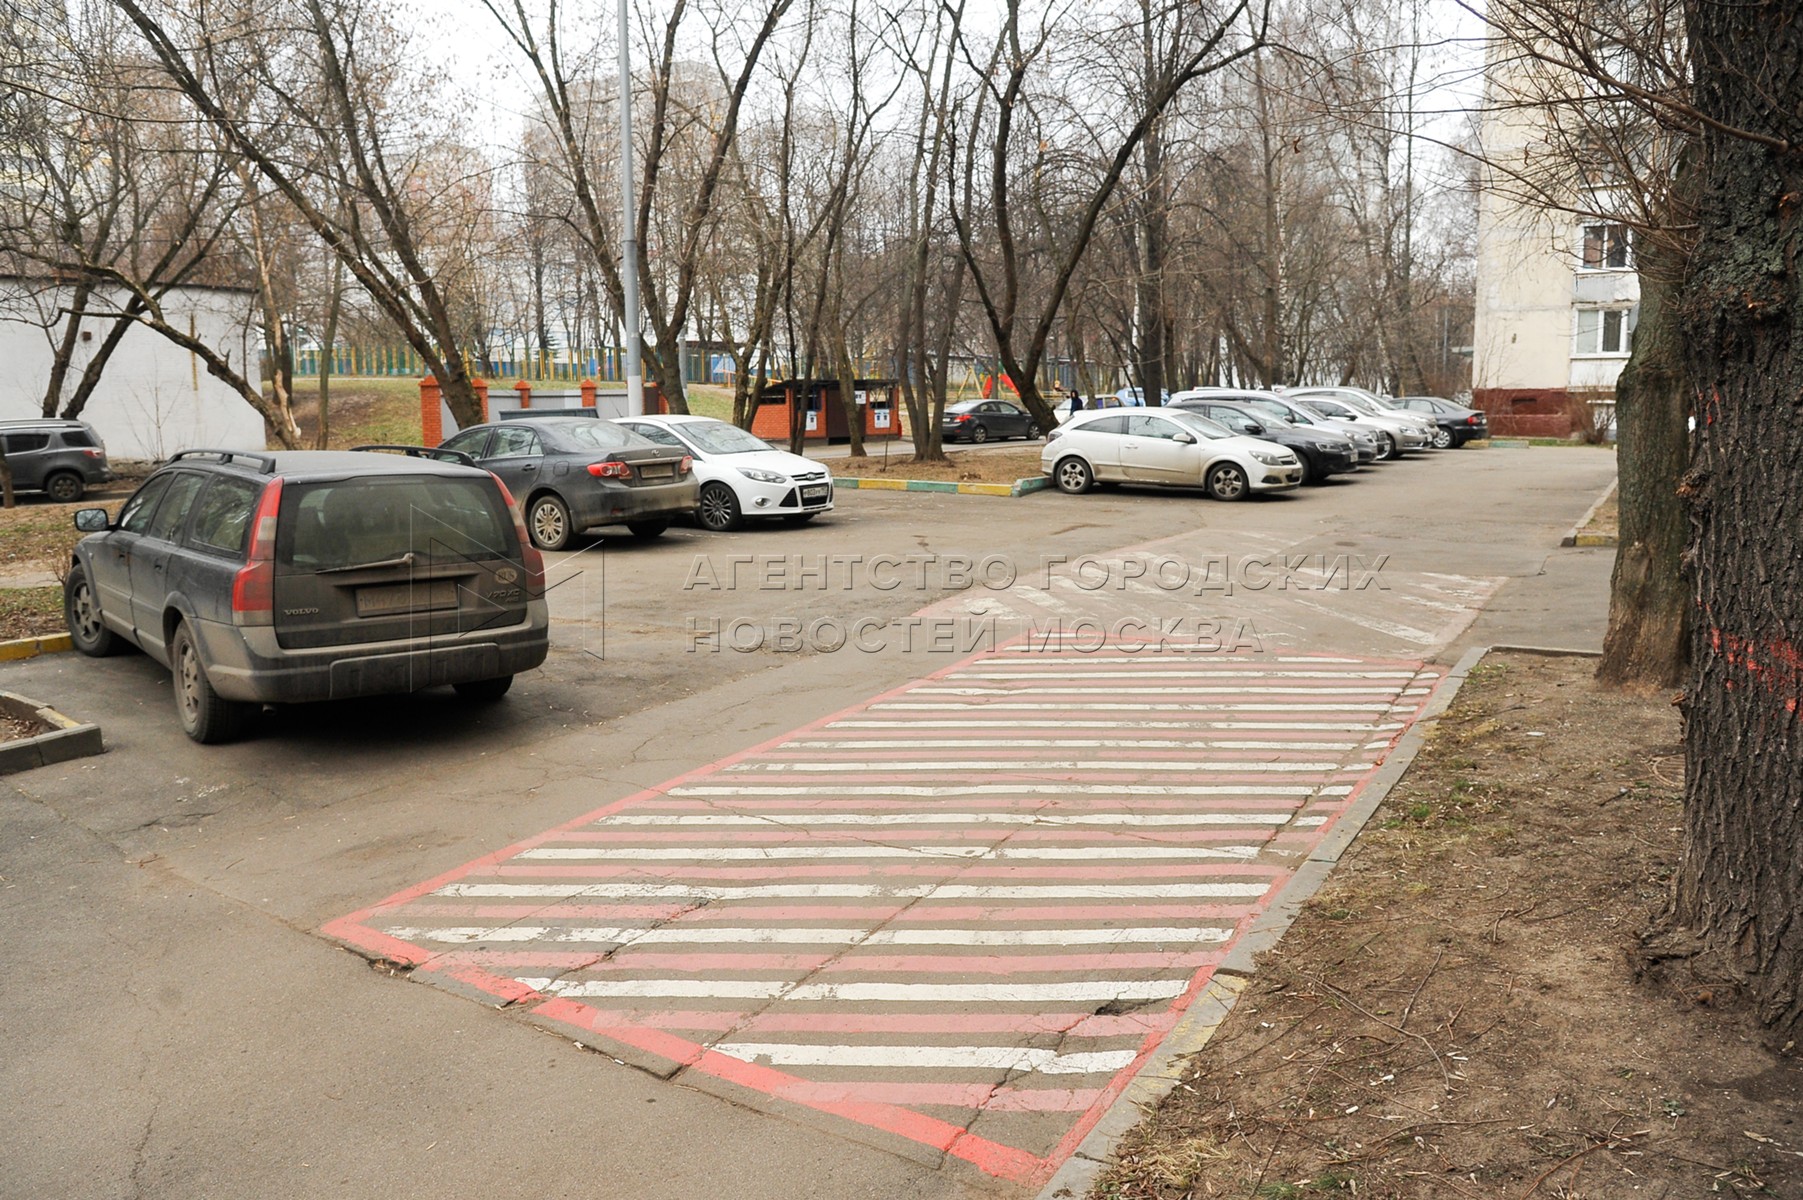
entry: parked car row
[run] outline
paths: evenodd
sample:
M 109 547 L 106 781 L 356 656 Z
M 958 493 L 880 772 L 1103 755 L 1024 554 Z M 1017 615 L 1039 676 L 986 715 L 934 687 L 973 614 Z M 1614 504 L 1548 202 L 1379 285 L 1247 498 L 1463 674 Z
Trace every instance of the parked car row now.
M 1453 447 L 1487 433 L 1481 415 L 1436 398 L 1408 398 L 1433 403 L 1407 407 L 1356 388 L 1307 388 L 1272 391 L 1213 387 L 1177 392 L 1163 408 L 1129 412 L 1079 411 L 1050 433 L 1041 457 L 1042 470 L 1062 492 L 1081 493 L 1100 483 L 1141 482 L 1200 487 L 1216 499 L 1230 500 L 1317 483 L 1374 461 L 1395 459 L 1425 447 Z
M 172 671 L 179 723 L 198 742 L 236 737 L 262 705 L 395 693 L 446 684 L 472 700 L 495 700 L 549 652 L 542 550 L 560 550 L 585 529 L 622 524 L 637 537 L 657 537 L 678 517 L 691 516 L 705 529 L 725 532 L 759 516 L 803 523 L 833 507 L 833 481 L 824 465 L 777 449 L 729 423 L 694 415 L 605 419 L 554 412 L 465 428 L 439 447 L 366 447 L 351 452 L 186 450 L 151 474 L 112 519 L 104 508 L 79 509 L 73 522 L 86 536 L 75 547 L 65 585 L 65 615 L 75 649 L 95 657 L 132 644 Z M 1167 406 L 1081 411 L 1048 436 L 1041 467 L 1066 493 L 1124 481 L 1199 487 L 1223 501 L 1298 487 L 1422 445 L 1459 445 L 1483 425 L 1445 402 L 1406 410 L 1336 391 L 1265 392 L 1210 388 L 1178 393 Z M 1007 402 L 982 400 L 947 414 L 973 440 L 1039 434 L 1031 422 L 1008 424 Z M 105 474 L 104 448 L 77 421 L 57 429 L 58 454 L 95 449 Z M 60 497 L 81 491 L 56 481 L 56 469 L 24 478 Z
M 678 517 L 692 516 L 707 530 L 731 530 L 752 516 L 806 521 L 833 507 L 833 482 L 823 465 L 779 450 L 726 422 L 688 415 L 620 419 L 534 414 L 534 419 L 491 422 L 460 431 L 439 448 L 371 446 L 349 451 L 185 451 L 152 473 L 112 518 L 104 508 L 79 509 L 73 522 L 87 536 L 76 544 L 65 586 L 65 617 L 75 649 L 96 658 L 132 644 L 172 671 L 178 720 L 189 737 L 206 744 L 235 738 L 264 704 L 342 699 L 448 685 L 472 700 L 494 700 L 507 692 L 515 674 L 542 664 L 549 648 L 542 551 L 562 549 L 584 529 L 621 524 L 643 539 L 660 535 Z
M 585 530 L 621 524 L 642 539 L 660 536 L 675 519 L 692 516 L 703 528 L 718 532 L 739 529 L 750 519 L 774 517 L 801 524 L 833 508 L 833 486 L 828 469 L 815 461 L 776 448 L 732 424 L 712 418 L 686 415 L 644 416 L 603 420 L 547 410 L 545 414 L 469 427 L 446 441 L 443 448 L 468 455 L 475 464 L 494 472 L 519 496 L 532 544 L 543 550 L 560 551 Z

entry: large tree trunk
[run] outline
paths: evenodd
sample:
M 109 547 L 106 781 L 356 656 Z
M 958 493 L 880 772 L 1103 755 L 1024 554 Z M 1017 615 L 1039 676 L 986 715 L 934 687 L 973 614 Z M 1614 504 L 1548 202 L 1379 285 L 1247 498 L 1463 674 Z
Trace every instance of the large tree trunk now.
M 1612 581 L 1608 631 L 1597 675 L 1604 683 L 1674 687 L 1680 684 L 1689 665 L 1689 585 L 1681 562 L 1688 528 L 1678 486 L 1691 456 L 1686 421 L 1689 408 L 1678 340 L 1674 269 L 1657 239 L 1644 238 L 1640 251 L 1641 311 L 1632 354 L 1616 386 L 1619 489 L 1619 544 Z
M 1692 643 L 1695 664 L 1687 696 L 1686 848 L 1678 871 L 1674 913 L 1703 946 L 1745 975 L 1752 996 L 1780 1042 L 1803 1031 L 1803 671 L 1803 552 L 1797 516 L 1803 509 L 1803 427 L 1796 400 L 1803 392 L 1803 346 L 1794 345 L 1802 315 L 1803 210 L 1803 27 L 1787 4 L 1744 4 L 1686 4 L 1686 20 L 1696 74 L 1696 103 L 1708 122 L 1700 136 L 1703 175 L 1699 241 L 1686 285 L 1683 315 L 1684 361 L 1695 390 L 1699 424 L 1696 462 L 1685 482 L 1692 513 L 1691 557 L 1697 607 Z

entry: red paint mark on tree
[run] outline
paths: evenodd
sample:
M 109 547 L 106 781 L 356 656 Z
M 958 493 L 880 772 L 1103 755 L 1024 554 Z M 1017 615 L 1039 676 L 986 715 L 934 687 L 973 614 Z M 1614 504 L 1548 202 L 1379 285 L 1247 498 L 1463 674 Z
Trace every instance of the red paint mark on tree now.
M 1783 698 L 1786 713 L 1797 714 L 1799 697 L 1803 697 L 1803 652 L 1787 639 L 1753 641 L 1711 626 L 1709 630 L 1710 651 L 1745 673 L 1750 684 Z M 1724 689 L 1733 691 L 1739 684 L 1731 678 L 1724 681 Z

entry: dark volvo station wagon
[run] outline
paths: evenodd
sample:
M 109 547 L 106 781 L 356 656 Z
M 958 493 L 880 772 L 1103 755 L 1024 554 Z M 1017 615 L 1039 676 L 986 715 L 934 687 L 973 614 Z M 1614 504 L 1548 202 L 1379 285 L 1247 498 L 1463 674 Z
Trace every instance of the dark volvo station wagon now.
M 495 476 L 449 454 L 291 451 L 268 453 L 198 450 L 181 453 L 147 479 L 112 522 L 104 509 L 80 509 L 74 522 L 91 535 L 78 542 L 65 588 L 65 613 L 75 647 L 85 655 L 105 656 L 128 641 L 171 669 L 181 726 L 197 742 L 219 742 L 238 735 L 262 704 L 329 700 L 449 685 L 473 699 L 497 699 L 507 691 L 515 674 L 541 665 L 549 647 L 542 557 L 530 543 L 510 494 Z

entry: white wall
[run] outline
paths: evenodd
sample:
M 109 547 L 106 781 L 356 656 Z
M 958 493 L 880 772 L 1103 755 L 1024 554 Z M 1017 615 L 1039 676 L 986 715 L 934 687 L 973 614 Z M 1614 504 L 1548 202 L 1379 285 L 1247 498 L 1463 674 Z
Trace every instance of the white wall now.
M 263 419 L 235 389 L 210 375 L 201 359 L 142 326 L 132 326 L 109 358 L 100 382 L 80 417 L 96 429 L 113 459 L 162 459 L 180 450 L 201 447 L 264 449 L 266 442 Z M 70 288 L 37 280 L 0 277 L 0 419 L 38 417 L 53 358 L 53 344 L 62 337 Z M 165 318 L 176 328 L 192 331 L 255 384 L 260 384 L 260 336 L 252 292 L 226 289 L 180 288 L 163 298 Z M 79 343 L 63 393 L 67 397 L 112 326 L 112 320 L 91 314 L 119 311 L 127 298 L 123 289 L 103 288 L 96 294 L 80 327 L 93 338 Z
M 1546 155 L 1544 114 L 1520 102 L 1540 85 L 1512 58 L 1501 60 L 1493 54 L 1487 65 L 1485 103 L 1480 134 L 1485 162 L 1479 210 L 1473 373 L 1473 389 L 1612 390 L 1627 355 L 1578 355 L 1575 343 L 1576 307 L 1631 306 L 1639 301 L 1638 275 L 1632 270 L 1582 270 L 1583 225 L 1600 222 L 1526 203 L 1515 171 L 1533 172 L 1535 155 Z

